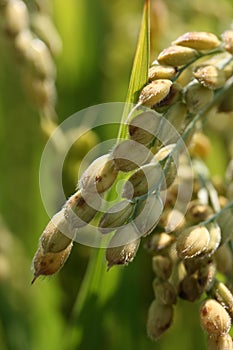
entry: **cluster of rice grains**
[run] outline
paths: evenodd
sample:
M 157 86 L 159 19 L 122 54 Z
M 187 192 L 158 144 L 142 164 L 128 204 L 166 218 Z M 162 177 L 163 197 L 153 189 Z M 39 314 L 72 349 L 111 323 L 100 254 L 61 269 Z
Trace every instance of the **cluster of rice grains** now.
M 0 0 L 0 12 L 2 19 L 2 28 L 8 43 L 20 65 L 22 72 L 22 80 L 30 100 L 43 117 L 53 119 L 56 115 L 54 107 L 56 96 L 56 90 L 54 81 L 56 76 L 56 67 L 53 58 L 61 51 L 61 41 L 50 16 L 45 1 L 37 0 L 31 2 L 30 12 L 23 0 Z
M 193 302 L 197 300 L 204 294 L 208 297 L 201 306 L 200 316 L 203 329 L 208 333 L 208 349 L 233 349 L 229 332 L 233 313 L 232 278 L 232 249 L 231 244 L 233 221 L 232 204 L 233 162 L 229 165 L 226 180 L 210 179 L 204 161 L 210 147 L 210 142 L 202 131 L 202 125 L 207 116 L 213 114 L 213 108 L 224 106 L 226 93 L 232 86 L 233 60 L 233 31 L 229 30 L 224 33 L 221 40 L 211 33 L 199 32 L 187 33 L 180 37 L 168 48 L 161 52 L 149 71 L 148 83 L 141 92 L 137 106 L 128 119 L 128 138 L 118 142 L 111 152 L 95 160 L 84 173 L 78 183 L 78 191 L 69 199 L 60 212 L 53 217 L 40 238 L 39 247 L 34 259 L 34 279 L 41 275 L 51 275 L 62 267 L 70 252 L 74 238 L 80 227 L 89 224 L 97 213 L 101 213 L 101 203 L 103 196 L 117 181 L 119 173 L 125 180 L 121 200 L 101 216 L 97 227 L 103 235 L 112 234 L 106 251 L 106 257 L 109 268 L 114 265 L 126 265 L 134 259 L 141 240 L 146 236 L 145 247 L 152 255 L 152 267 L 156 276 L 153 282 L 155 298 L 149 309 L 147 324 L 148 335 L 156 341 L 171 325 L 177 297 Z M 185 202 L 185 190 L 179 195 L 179 182 L 187 182 L 193 178 L 193 187 L 190 201 L 185 215 L 178 208 L 182 208 L 182 197 Z M 193 159 L 193 172 L 181 152 L 187 145 L 190 155 Z M 219 273 L 224 279 L 225 284 L 218 280 Z M 180 207 L 175 206 L 179 197 Z
M 161 52 L 149 71 L 149 83 L 143 90 L 141 94 L 141 100 L 160 113 L 172 124 L 181 135 L 189 150 L 189 154 L 193 158 L 194 182 L 192 197 L 183 220 L 179 220 L 174 230 L 170 229 L 172 225 L 172 212 L 175 219 L 179 214 L 174 212 L 174 199 L 177 194 L 177 178 L 168 189 L 164 210 L 157 227 L 146 243 L 146 247 L 152 255 L 152 266 L 155 276 L 153 287 L 155 298 L 149 308 L 147 324 L 148 335 L 156 341 L 172 324 L 174 308 L 178 297 L 193 302 L 206 295 L 207 299 L 202 304 L 200 311 L 201 325 L 207 333 L 207 349 L 233 349 L 232 341 L 229 331 L 231 327 L 233 306 L 232 283 L 232 247 L 231 242 L 233 230 L 232 196 L 231 185 L 233 177 L 231 160 L 225 181 L 217 179 L 211 180 L 204 162 L 211 146 L 209 141 L 202 131 L 202 123 L 207 116 L 212 117 L 217 115 L 218 111 L 226 111 L 224 90 L 228 84 L 231 91 L 233 67 L 232 55 L 233 51 L 233 31 L 229 30 L 224 33 L 221 42 L 214 34 L 201 32 L 193 32 L 187 33 L 178 38 L 171 46 Z M 162 99 L 157 100 L 154 91 L 160 96 L 163 84 L 170 90 Z M 221 273 L 225 284 L 217 280 Z M 228 144 L 229 152 L 232 157 L 232 145 Z M 233 109 L 227 108 L 228 113 Z M 217 99 L 221 97 L 221 104 Z

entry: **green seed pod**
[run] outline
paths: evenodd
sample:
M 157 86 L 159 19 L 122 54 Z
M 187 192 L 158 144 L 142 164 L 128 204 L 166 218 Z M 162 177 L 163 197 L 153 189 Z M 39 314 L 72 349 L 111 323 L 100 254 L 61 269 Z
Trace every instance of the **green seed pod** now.
M 31 41 L 27 51 L 26 50 L 25 56 L 27 57 L 27 61 L 33 71 L 33 72 L 41 78 L 54 78 L 56 73 L 56 68 L 48 48 L 47 47 L 44 42 L 37 38 L 36 38 Z
M 216 35 L 213 34 L 208 32 L 187 32 L 181 36 L 176 39 L 172 44 L 187 47 L 198 50 L 211 50 L 219 46 L 220 42 Z
M 83 174 L 79 180 L 78 187 L 87 193 L 102 193 L 109 189 L 113 184 L 116 178 L 118 173 L 115 167 L 115 163 L 112 158 L 111 154 L 106 154 L 93 161 L 89 166 Z
M 152 111 L 147 111 L 138 115 L 130 122 L 129 127 L 129 134 L 132 141 L 138 142 L 146 146 L 149 146 L 157 134 L 160 122 L 160 117 L 156 112 Z
M 222 39 L 224 43 L 225 49 L 225 50 L 232 54 L 233 54 L 233 30 L 229 30 L 225 31 L 222 35 Z
M 29 23 L 28 13 L 27 8 L 24 2 L 20 0 L 10 0 L 6 5 L 4 9 L 5 30 L 10 34 L 12 35 L 16 35 L 20 32 L 28 27 Z
M 93 196 L 90 200 L 86 201 L 86 197 L 82 195 L 84 194 L 79 190 L 69 198 L 64 207 L 64 211 L 65 217 L 67 221 L 69 224 L 70 229 L 74 230 L 76 229 L 84 226 L 92 220 L 97 212 L 97 211 L 101 204 L 101 198 L 97 196 Z
M 216 67 L 212 65 L 206 65 L 208 66 L 198 67 L 194 72 L 194 77 L 205 87 L 211 89 L 217 89 L 223 86 L 225 82 L 225 76 L 224 71 L 219 69 Z
M 204 108 L 212 101 L 213 97 L 213 91 L 209 89 L 204 87 L 198 83 L 191 83 L 187 88 L 184 96 L 189 112 L 195 114 L 199 112 Z
M 207 337 L 207 350 L 233 350 L 233 344 L 231 336 L 228 334 L 223 334 L 225 335 L 215 336 L 211 335 Z
M 166 280 L 170 277 L 172 270 L 172 262 L 169 258 L 169 257 L 161 255 L 157 255 L 152 258 L 152 268 L 157 277 L 161 278 L 162 280 Z
M 164 305 L 171 305 L 176 304 L 177 298 L 176 291 L 172 284 L 170 282 L 161 280 L 156 278 L 156 279 L 153 280 L 153 291 L 154 289 L 155 298 L 159 304 Z
M 148 77 L 148 81 L 150 82 L 159 79 L 168 79 L 172 80 L 175 76 L 177 72 L 177 70 L 175 67 L 169 66 L 160 65 L 156 64 L 158 65 L 151 65 L 153 66 L 149 68 Z
M 209 231 L 208 231 L 206 227 L 202 226 L 193 226 L 186 229 L 180 233 L 177 239 L 176 247 L 177 251 L 179 257 L 184 258 L 191 258 L 197 255 L 199 255 L 203 253 L 207 250 L 210 239 Z
M 102 217 L 99 223 L 98 227 L 100 232 L 104 233 L 108 233 L 121 226 L 125 223 L 132 213 L 134 209 L 134 204 L 126 200 L 124 200 L 120 202 L 111 207 Z
M 148 107 L 151 107 L 164 99 L 169 93 L 170 89 L 172 85 L 172 81 L 167 79 L 158 79 L 147 85 L 143 88 L 139 97 L 139 103 Z
M 173 45 L 165 49 L 159 54 L 157 59 L 158 61 L 161 65 L 168 65 L 176 67 L 177 66 L 181 66 L 190 63 L 198 57 L 198 52 L 195 50 L 190 48 L 178 46 Z
M 146 249 L 151 252 L 159 252 L 168 247 L 175 241 L 175 237 L 166 233 L 162 232 L 164 233 L 155 233 L 146 243 Z
M 198 281 L 198 276 L 195 274 L 191 275 L 189 275 L 185 276 L 183 280 L 181 281 L 179 291 L 179 295 L 182 299 L 190 301 L 190 302 L 194 302 L 194 301 L 199 299 L 204 290 L 204 288 L 200 286 L 199 282 Z
M 210 335 L 223 335 L 229 332 L 231 325 L 231 320 L 229 315 L 225 309 L 216 301 L 212 299 L 205 300 L 202 304 L 200 312 L 200 316 L 201 324 L 204 330 Z
M 151 163 L 145 165 L 141 167 L 132 174 L 125 184 L 122 196 L 128 199 L 131 199 L 135 197 L 139 197 L 145 194 L 149 191 L 153 189 L 154 190 L 158 190 L 160 184 L 162 189 L 165 189 L 166 187 L 165 181 L 161 166 L 157 163 Z
M 226 287 L 224 283 L 217 281 L 216 280 L 213 287 L 211 290 L 211 296 L 217 300 L 228 312 L 232 319 L 233 315 L 233 296 L 230 290 Z
M 154 300 L 151 304 L 148 312 L 147 327 L 147 331 L 148 335 L 152 340 L 156 340 L 171 326 L 173 319 L 173 307 L 170 305 L 162 305 L 156 300 Z
M 54 274 L 60 270 L 69 256 L 72 246 L 72 241 L 67 247 L 67 248 L 57 253 L 43 253 L 43 251 L 42 247 L 39 247 L 33 259 L 34 275 L 34 279 L 33 277 L 32 283 L 41 275 L 50 275 Z
M 57 253 L 67 248 L 67 246 L 71 243 L 73 236 L 69 228 L 68 222 L 66 221 L 64 213 L 64 210 L 62 210 L 56 214 L 51 220 L 46 227 L 40 239 L 40 243 L 44 254 L 47 253 Z
M 133 260 L 137 252 L 140 242 L 139 234 L 134 224 L 133 223 L 129 223 L 116 230 L 115 234 L 112 237 L 110 241 L 106 250 L 106 259 L 108 263 L 108 268 L 110 268 L 114 265 L 126 265 Z
M 139 143 L 132 140 L 125 140 L 120 143 L 114 147 L 112 154 L 113 160 L 115 164 L 116 169 L 124 172 L 128 172 L 135 169 L 140 166 L 144 163 L 149 161 L 152 156 L 152 154 L 146 147 Z
M 147 198 L 147 199 L 142 202 L 138 209 L 136 218 L 134 219 L 134 223 L 140 235 L 145 237 L 146 236 L 152 232 L 157 225 L 160 217 L 163 210 L 163 203 L 161 199 L 161 198 L 156 195 L 152 195 L 148 197 Z

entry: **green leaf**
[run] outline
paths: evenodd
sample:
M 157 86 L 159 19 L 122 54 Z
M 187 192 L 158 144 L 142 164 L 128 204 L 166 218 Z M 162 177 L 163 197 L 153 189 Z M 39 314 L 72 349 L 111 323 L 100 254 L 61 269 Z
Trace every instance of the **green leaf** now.
M 127 132 L 127 125 L 123 125 L 132 107 L 131 103 L 135 104 L 138 102 L 138 98 L 142 89 L 145 85 L 147 81 L 148 77 L 148 72 L 150 57 L 150 1 L 146 0 L 145 2 L 140 31 L 137 46 L 132 69 L 128 91 L 127 93 L 126 104 L 123 114 L 121 124 L 118 135 L 118 139 L 126 138 Z

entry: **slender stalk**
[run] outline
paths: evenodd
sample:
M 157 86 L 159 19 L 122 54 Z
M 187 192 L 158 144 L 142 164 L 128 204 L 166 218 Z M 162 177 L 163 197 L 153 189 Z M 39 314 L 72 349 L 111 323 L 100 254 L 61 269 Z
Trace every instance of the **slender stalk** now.
M 101 276 L 102 268 L 103 264 L 102 264 L 104 256 L 104 250 L 102 249 L 93 249 L 93 251 L 90 257 L 87 269 L 81 286 L 72 311 L 72 318 L 75 320 L 81 312 L 82 308 L 85 303 L 86 300 L 90 294 L 96 290 L 97 292 L 98 290 L 98 286 L 101 285 Z
M 215 212 L 217 212 L 221 210 L 220 204 L 219 201 L 218 194 L 211 181 L 210 180 L 209 172 L 208 169 L 204 163 L 200 161 L 198 161 L 198 166 L 200 163 L 200 167 L 204 170 L 198 172 L 198 170 L 197 168 L 198 177 L 200 181 L 202 186 L 205 187 L 208 192 L 210 200 L 210 201 Z M 196 170 L 195 168 L 195 164 L 194 167 L 195 171 Z
M 230 202 L 223 208 L 212 216 L 206 220 L 200 223 L 200 225 L 206 225 L 214 221 L 223 213 L 228 210 L 232 209 L 233 207 L 233 201 Z
M 210 51 L 209 51 L 205 53 L 199 53 L 197 57 L 196 57 L 191 61 L 187 64 L 183 66 L 178 70 L 177 74 L 172 81 L 175 82 L 186 69 L 194 63 L 201 58 L 205 57 L 219 53 L 225 52 L 223 50 L 219 49 L 215 49 Z

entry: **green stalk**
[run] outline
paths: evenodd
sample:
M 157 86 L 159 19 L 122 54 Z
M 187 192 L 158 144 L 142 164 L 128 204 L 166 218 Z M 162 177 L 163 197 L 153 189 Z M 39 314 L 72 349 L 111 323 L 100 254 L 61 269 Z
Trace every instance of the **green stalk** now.
M 221 215 L 226 211 L 232 209 L 233 207 L 233 201 L 229 202 L 226 206 L 216 213 L 206 220 L 200 223 L 200 225 L 206 225 L 216 220 Z
M 173 80 L 171 81 L 175 82 L 186 69 L 201 58 L 213 55 L 224 52 L 222 49 L 216 49 L 203 53 L 199 53 L 197 57 L 196 57 L 190 62 L 183 66 L 179 69 L 177 74 Z M 228 61 L 227 63 L 224 64 L 228 64 Z

